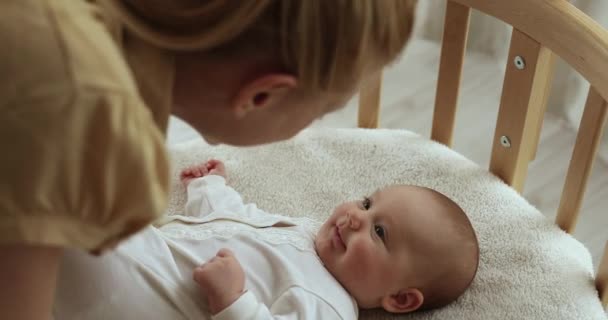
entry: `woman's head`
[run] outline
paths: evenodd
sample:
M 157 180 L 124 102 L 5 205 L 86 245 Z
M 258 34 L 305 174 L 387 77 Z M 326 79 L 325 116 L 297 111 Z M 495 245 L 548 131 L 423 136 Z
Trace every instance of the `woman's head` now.
M 357 91 L 364 80 L 395 59 L 402 50 L 411 35 L 415 0 L 206 0 L 112 0 L 121 10 L 126 26 L 137 36 L 157 46 L 174 52 L 176 68 L 173 97 L 175 114 L 182 117 L 210 139 L 233 144 L 255 144 L 288 138 L 322 115 L 340 107 Z

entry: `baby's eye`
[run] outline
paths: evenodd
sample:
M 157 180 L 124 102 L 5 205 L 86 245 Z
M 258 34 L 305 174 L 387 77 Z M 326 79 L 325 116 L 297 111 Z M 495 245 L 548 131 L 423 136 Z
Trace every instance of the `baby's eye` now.
M 374 228 L 375 233 L 383 240 L 385 239 L 385 231 L 383 227 L 378 225 L 375 225 Z
M 369 210 L 371 206 L 371 202 L 370 198 L 366 197 L 362 200 L 362 205 L 363 209 L 368 210 Z

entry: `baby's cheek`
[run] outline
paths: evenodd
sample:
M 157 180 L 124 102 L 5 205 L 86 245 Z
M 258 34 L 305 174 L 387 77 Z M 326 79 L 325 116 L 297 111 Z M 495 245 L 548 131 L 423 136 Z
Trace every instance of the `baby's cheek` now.
M 349 202 L 345 202 L 336 207 L 334 214 L 334 216 L 339 216 L 345 214 L 348 210 L 350 206 L 350 204 Z
M 336 206 L 328 219 L 326 220 L 325 224 L 335 224 L 335 223 L 339 216 L 343 214 L 344 208 L 343 209 L 344 204 Z
M 362 241 L 356 241 L 351 244 L 351 249 L 352 249 L 350 258 L 352 259 L 351 264 L 352 267 L 363 274 L 370 272 L 375 262 L 374 254 L 374 250 L 366 242 Z

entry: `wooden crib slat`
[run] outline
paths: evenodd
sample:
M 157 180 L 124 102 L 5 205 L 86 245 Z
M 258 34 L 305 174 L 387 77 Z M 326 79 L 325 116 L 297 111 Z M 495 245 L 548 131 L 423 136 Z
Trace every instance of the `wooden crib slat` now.
M 601 302 L 604 307 L 608 306 L 608 243 L 607 241 L 605 248 L 602 260 L 601 261 L 596 278 L 596 287 L 598 291 Z
M 359 94 L 358 123 L 358 128 L 377 128 L 379 123 L 380 102 L 381 94 L 382 76 L 382 72 L 378 72 L 362 89 Z
M 493 146 L 490 167 L 491 171 L 521 193 L 527 174 L 529 161 L 534 158 L 539 132 L 545 108 L 547 87 L 549 86 L 552 73 L 553 63 L 552 53 L 536 41 L 515 28 L 513 32 L 505 76 Z M 522 61 L 525 65 L 522 69 L 518 68 Z M 523 60 L 516 59 L 519 55 Z
M 503 1 L 473 0 L 450 0 L 470 7 L 499 19 L 537 40 L 549 48 L 597 88 L 604 98 L 608 101 L 608 73 L 604 71 L 608 69 L 608 31 L 590 17 L 568 1 L 562 0 L 508 0 Z
M 546 78 L 547 83 L 541 96 L 539 101 L 541 109 L 540 113 L 540 117 L 537 118 L 538 122 L 535 127 L 536 127 L 536 131 L 533 132 L 534 135 L 531 141 L 533 149 L 530 160 L 531 161 L 535 159 L 537 154 L 538 146 L 540 142 L 540 137 L 543 124 L 544 117 L 547 107 L 549 96 L 550 95 L 555 67 L 555 61 L 556 55 L 550 51 L 546 54 L 548 55 L 545 61 L 547 70 Z
M 586 188 L 588 178 L 592 168 L 599 142 L 601 139 L 607 114 L 608 104 L 602 97 L 595 88 L 591 87 L 590 88 L 587 100 L 569 167 L 559 206 L 556 222 L 562 230 L 571 233 L 575 227 Z
M 447 1 L 447 5 L 444 28 L 439 71 L 431 136 L 431 139 L 451 147 L 457 106 L 458 96 L 465 53 L 470 19 L 471 8 L 451 1 Z

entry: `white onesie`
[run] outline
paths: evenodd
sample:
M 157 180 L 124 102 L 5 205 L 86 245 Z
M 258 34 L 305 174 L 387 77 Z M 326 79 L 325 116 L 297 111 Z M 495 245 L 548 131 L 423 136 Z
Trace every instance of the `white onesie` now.
M 166 217 L 155 227 L 151 226 L 124 242 L 114 251 L 98 258 L 81 252 L 67 251 L 62 262 L 54 309 L 55 319 L 75 319 L 212 319 L 216 320 L 241 319 L 358 319 L 358 308 L 354 300 L 323 266 L 314 249 L 314 238 L 318 224 L 309 219 L 295 219 L 266 213 L 253 204 L 244 204 L 239 194 L 225 183 L 221 176 L 211 175 L 191 181 L 188 187 L 188 200 L 185 214 Z M 209 314 L 205 298 L 191 277 L 194 268 L 214 256 L 220 248 L 228 248 L 233 251 L 246 273 L 245 293 L 230 306 L 213 317 Z

